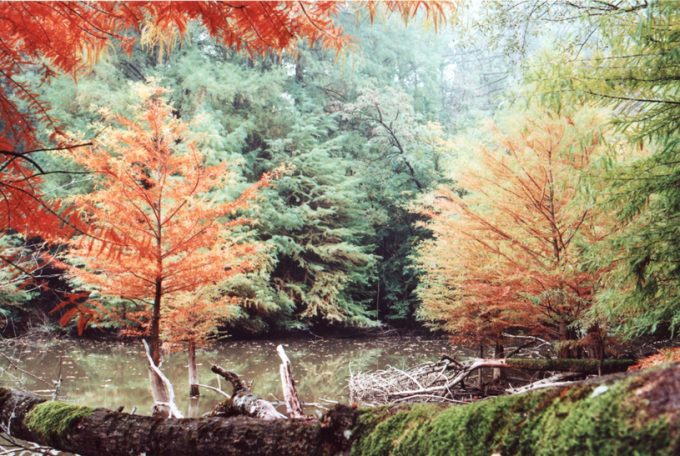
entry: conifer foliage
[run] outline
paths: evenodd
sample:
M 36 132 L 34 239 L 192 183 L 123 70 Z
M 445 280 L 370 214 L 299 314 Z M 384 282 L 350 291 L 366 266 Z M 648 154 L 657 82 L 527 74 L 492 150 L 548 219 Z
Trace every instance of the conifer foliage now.
M 70 252 L 72 277 L 100 295 L 120 298 L 134 304 L 139 311 L 120 316 L 132 331 L 140 331 L 149 337 L 155 363 L 160 359 L 159 343 L 162 303 L 166 299 L 222 280 L 229 276 L 251 269 L 259 246 L 241 241 L 234 231 L 249 220 L 238 216 L 238 211 L 250 205 L 259 188 L 268 185 L 271 176 L 266 174 L 235 199 L 219 200 L 211 197 L 210 190 L 227 186 L 230 175 L 226 163 L 207 167 L 196 144 L 187 139 L 187 125 L 173 116 L 171 107 L 163 100 L 164 90 L 158 87 L 145 85 L 140 88 L 140 106 L 133 118 L 110 116 L 116 126 L 107 129 L 88 153 L 71 155 L 78 164 L 96 175 L 96 187 L 92 192 L 75 196 L 71 199 L 88 225 L 86 234 L 73 239 Z
M 604 156 L 606 150 L 596 129 L 604 121 L 590 110 L 582 110 L 571 116 L 544 112 L 512 118 L 514 126 L 494 127 L 490 144 L 477 141 L 472 144 L 475 165 L 462 166 L 457 184 L 463 189 L 462 194 L 444 186 L 429 196 L 431 223 L 427 226 L 435 232 L 435 239 L 421 245 L 419 261 L 427 276 L 418 289 L 423 302 L 422 315 L 428 319 L 440 322 L 459 340 L 489 343 L 499 340 L 505 330 L 519 330 L 563 342 L 581 335 L 575 325 L 591 304 L 597 273 L 582 268 L 583 248 L 601 241 L 609 232 L 602 215 L 579 191 L 584 173 L 598 157 Z
M 184 36 L 191 21 L 199 21 L 211 35 L 226 46 L 254 54 L 280 51 L 296 45 L 298 40 L 321 41 L 324 46 L 339 50 L 349 41 L 333 20 L 344 4 L 332 1 L 312 2 L 264 1 L 204 2 L 155 2 L 151 1 L 79 2 L 58 1 L 54 2 L 5 2 L 0 5 L 0 34 L 2 41 L 0 48 L 0 187 L 0 227 L 41 235 L 55 232 L 60 227 L 59 218 L 68 225 L 77 223 L 66 214 L 61 214 L 40 195 L 40 176 L 46 172 L 35 159 L 35 155 L 48 149 L 75 146 L 61 137 L 62 127 L 49 113 L 49 106 L 39 97 L 37 89 L 20 76 L 29 71 L 36 71 L 44 82 L 61 72 L 76 76 L 89 67 L 116 42 L 128 53 L 139 38 L 145 43 L 168 49 Z M 435 24 L 443 22 L 455 9 L 455 2 L 388 1 L 381 2 L 388 12 L 394 12 L 407 19 L 416 15 L 419 10 L 425 10 Z M 61 138 L 56 145 L 44 147 L 37 132 L 45 125 L 47 136 L 54 140 Z M 360 2 L 358 10 L 367 9 L 372 18 L 377 14 L 376 2 Z

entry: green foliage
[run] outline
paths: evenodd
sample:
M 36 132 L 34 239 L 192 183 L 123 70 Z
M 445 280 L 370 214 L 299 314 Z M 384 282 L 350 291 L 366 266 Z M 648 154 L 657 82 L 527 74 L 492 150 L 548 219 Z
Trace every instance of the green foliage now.
M 488 31 L 494 39 L 512 53 L 521 49 L 525 54 L 527 39 L 539 50 L 541 39 L 559 32 L 560 39 L 551 41 L 537 57 L 525 60 L 527 85 L 519 93 L 522 99 L 537 99 L 544 105 L 559 111 L 583 104 L 597 104 L 612 110 L 611 122 L 624 136 L 629 149 L 638 148 L 641 153 L 636 157 L 622 157 L 614 151 L 622 147 L 620 135 L 610 134 L 604 138 L 614 150 L 609 161 L 603 162 L 596 193 L 602 209 L 617 214 L 615 234 L 591 252 L 586 267 L 606 272 L 595 296 L 595 304 L 587 319 L 588 323 L 598 323 L 630 338 L 643 335 L 674 336 L 680 326 L 680 233 L 678 221 L 680 210 L 680 194 L 677 183 L 680 179 L 680 104 L 678 100 L 680 57 L 680 10 L 675 0 L 604 2 L 530 2 L 489 0 L 490 7 L 486 11 Z
M 643 8 L 602 15 L 596 21 L 600 38 L 596 44 L 588 46 L 589 57 L 561 66 L 549 66 L 551 74 L 539 73 L 538 78 L 550 77 L 556 86 L 548 94 L 545 102 L 558 103 L 560 94 L 574 94 L 580 98 L 612 107 L 616 113 L 613 121 L 628 137 L 630 143 L 649 150 L 647 157 L 610 166 L 605 178 L 609 186 L 604 204 L 617 212 L 621 228 L 606 247 L 594 254 L 600 257 L 595 266 L 609 269 L 592 315 L 628 336 L 669 332 L 673 335 L 680 327 L 680 193 L 678 185 L 680 181 L 680 104 L 678 100 L 680 53 L 680 12 L 674 0 L 658 0 Z
M 87 138 L 97 134 L 100 106 L 125 115 L 134 103 L 130 82 L 152 78 L 169 90 L 177 116 L 195 119 L 189 132 L 212 164 L 225 160 L 238 164 L 230 187 L 214 190 L 214 198 L 231 198 L 265 172 L 287 163 L 288 171 L 272 187 L 264 191 L 257 208 L 247 215 L 255 222 L 245 235 L 267 242 L 271 247 L 260 271 L 235 277 L 223 286 L 225 292 L 243 299 L 244 305 L 226 318 L 230 330 L 250 332 L 332 325 L 366 326 L 385 318 L 411 322 L 418 301 L 412 293 L 419 280 L 409 255 L 415 243 L 430 234 L 415 225 L 419 218 L 408 211 L 411 200 L 439 179 L 439 158 L 446 148 L 444 128 L 432 121 L 448 122 L 449 110 L 438 94 L 448 82 L 442 70 L 448 39 L 417 27 L 406 28 L 389 20 L 371 27 L 368 21 L 349 21 L 345 25 L 357 38 L 358 48 L 338 60 L 333 52 L 302 46 L 299 56 L 274 55 L 251 59 L 216 44 L 195 23 L 183 45 L 160 59 L 155 49 L 135 48 L 131 56 L 120 52 L 94 67 L 92 74 L 77 79 L 59 78 L 44 92 L 55 114 L 79 137 Z M 91 176 L 58 174 L 46 177 L 45 190 L 59 196 L 90 190 Z M 405 33 L 423 46 L 416 50 L 398 36 Z M 383 125 L 377 120 L 376 105 L 384 116 Z

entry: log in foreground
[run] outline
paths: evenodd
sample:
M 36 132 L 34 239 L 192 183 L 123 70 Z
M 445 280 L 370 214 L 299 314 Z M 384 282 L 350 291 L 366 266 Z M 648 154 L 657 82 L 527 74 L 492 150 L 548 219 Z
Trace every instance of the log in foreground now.
M 358 455 L 417 454 L 444 455 L 537 454 L 680 454 L 680 363 L 629 375 L 617 374 L 562 387 L 544 389 L 523 394 L 490 398 L 470 405 L 452 406 L 426 404 L 360 409 L 339 406 L 320 419 L 261 420 L 249 417 L 178 419 L 161 419 L 45 401 L 29 394 L 0 388 L 0 420 L 13 436 L 88 456 L 124 455 L 145 453 L 149 455 L 316 455 L 349 453 Z

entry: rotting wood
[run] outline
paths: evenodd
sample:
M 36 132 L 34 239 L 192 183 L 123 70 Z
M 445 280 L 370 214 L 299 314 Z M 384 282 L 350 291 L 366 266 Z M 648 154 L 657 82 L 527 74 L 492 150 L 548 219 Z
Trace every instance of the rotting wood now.
M 153 361 L 151 349 L 146 340 L 142 340 L 145 350 L 149 370 L 152 394 L 154 401 L 154 415 L 163 418 L 169 417 L 182 418 L 182 414 L 176 404 L 175 399 L 175 395 L 173 385 L 160 369 Z
M 210 370 L 219 375 L 232 384 L 233 389 L 231 399 L 227 399 L 228 403 L 226 406 L 230 414 L 234 411 L 238 411 L 242 414 L 264 420 L 273 420 L 284 419 L 287 417 L 276 410 L 275 406 L 271 402 L 267 401 L 252 393 L 238 375 L 219 366 L 213 365 Z M 226 404 L 221 404 L 216 410 L 224 409 Z
M 282 362 L 280 366 L 280 372 L 283 394 L 286 407 L 288 413 L 291 418 L 300 418 L 304 416 L 302 405 L 300 401 L 294 379 L 292 373 L 290 360 L 286 354 L 282 345 L 278 345 L 276 350 Z

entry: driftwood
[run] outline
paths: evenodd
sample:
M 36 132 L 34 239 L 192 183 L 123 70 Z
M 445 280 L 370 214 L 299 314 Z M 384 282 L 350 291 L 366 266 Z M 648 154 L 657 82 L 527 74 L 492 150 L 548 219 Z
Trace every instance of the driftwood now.
M 680 363 L 663 368 L 596 378 L 565 387 L 543 389 L 524 394 L 486 399 L 470 405 L 444 407 L 440 404 L 361 409 L 337 406 L 319 419 L 262 420 L 244 416 L 228 418 L 212 417 L 176 419 L 134 415 L 103 409 L 94 409 L 49 401 L 28 393 L 0 388 L 0 425 L 13 437 L 85 456 L 118 456 L 134 454 L 181 456 L 218 454 L 222 455 L 261 456 L 357 454 L 417 454 L 446 455 L 451 454 L 490 455 L 535 454 L 539 450 L 553 454 L 676 454 L 680 447 Z M 595 402 L 600 405 L 595 410 L 607 410 L 606 414 L 591 417 Z
M 217 365 L 213 365 L 210 370 L 219 375 L 232 384 L 232 395 L 227 406 L 230 415 L 236 412 L 248 416 L 266 420 L 286 419 L 286 416 L 277 411 L 275 407 L 271 402 L 267 401 L 252 393 L 251 391 L 240 378 L 237 374 L 226 370 Z M 216 413 L 225 408 L 225 403 L 218 408 Z
M 349 387 L 352 401 L 365 405 L 379 405 L 406 402 L 467 402 L 480 393 L 478 388 L 472 389 L 463 383 L 472 373 L 483 368 L 528 370 L 534 371 L 579 373 L 584 375 L 625 371 L 635 361 L 627 360 L 552 359 L 533 359 L 511 358 L 498 359 L 474 358 L 461 363 L 444 356 L 440 361 L 421 365 L 408 370 L 401 370 L 391 366 L 386 369 L 367 373 L 355 373 L 350 376 Z
M 286 354 L 282 345 L 277 345 L 277 352 L 282 362 L 280 366 L 280 373 L 282 384 L 283 395 L 287 411 L 291 418 L 300 418 L 304 416 L 302 406 L 298 396 L 296 385 L 292 375 L 291 364 L 289 359 Z
M 155 416 L 165 418 L 169 417 L 182 418 L 182 415 L 177 406 L 175 400 L 175 395 L 173 385 L 160 369 L 153 361 L 150 348 L 146 340 L 142 340 L 144 346 L 148 364 L 152 395 L 154 401 L 153 412 Z

